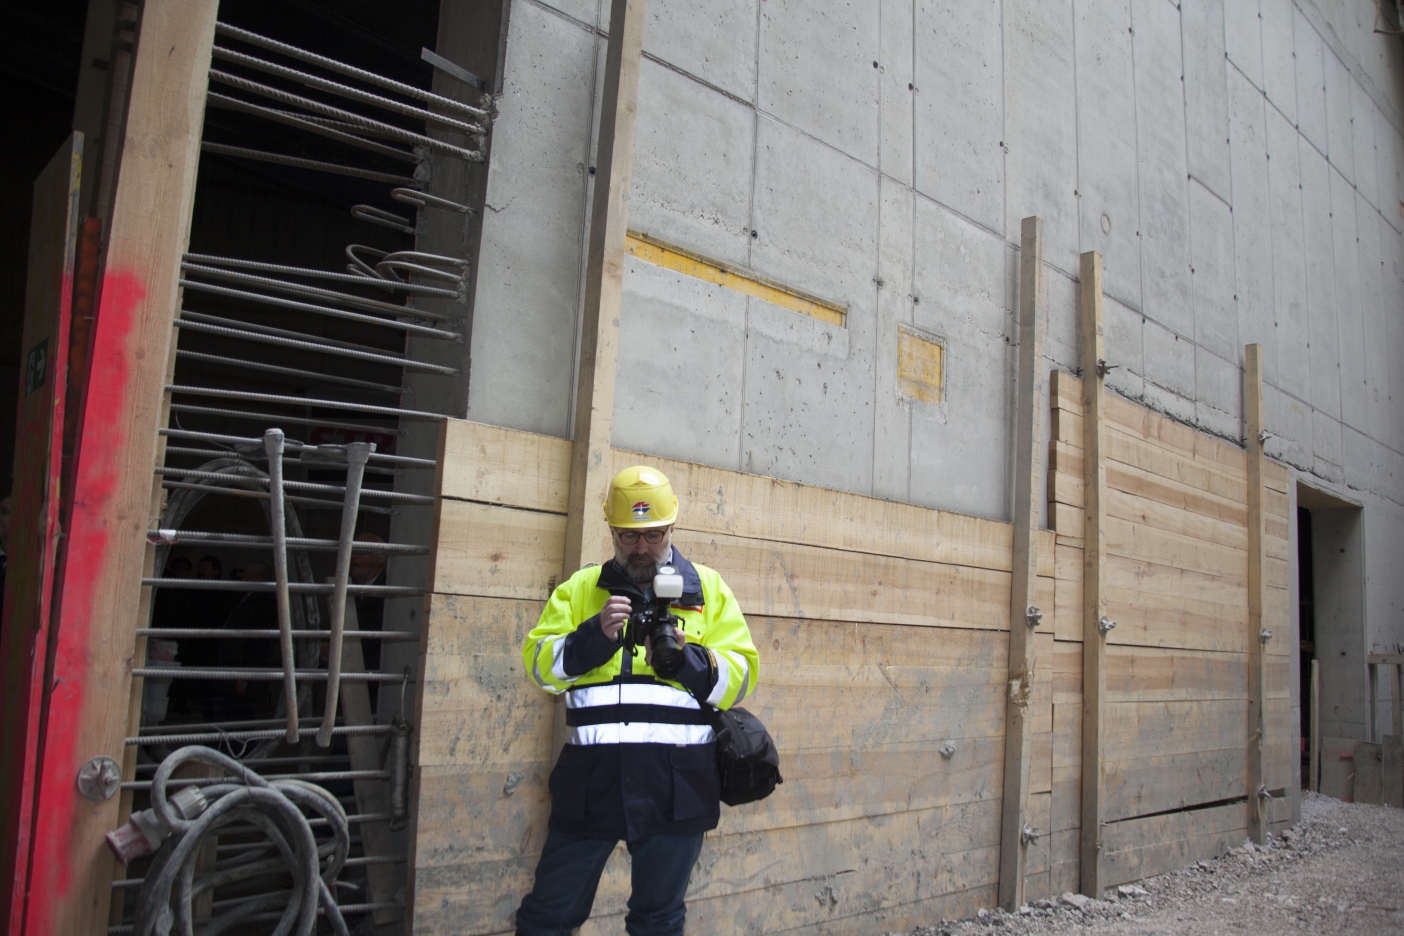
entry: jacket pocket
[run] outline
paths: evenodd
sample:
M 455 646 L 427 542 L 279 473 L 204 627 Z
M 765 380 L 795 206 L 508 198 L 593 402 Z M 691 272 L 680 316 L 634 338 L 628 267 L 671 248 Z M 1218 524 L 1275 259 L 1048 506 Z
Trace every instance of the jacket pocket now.
M 569 823 L 577 824 L 584 821 L 589 798 L 589 788 L 593 764 L 593 760 L 583 755 L 588 753 L 573 745 L 565 745 L 556 764 L 549 777 L 548 786 L 551 798 L 551 815 Z
M 674 821 L 682 821 L 716 814 L 719 810 L 720 780 L 716 760 L 714 744 L 701 744 L 673 748 L 670 753 L 673 781 L 672 817 Z

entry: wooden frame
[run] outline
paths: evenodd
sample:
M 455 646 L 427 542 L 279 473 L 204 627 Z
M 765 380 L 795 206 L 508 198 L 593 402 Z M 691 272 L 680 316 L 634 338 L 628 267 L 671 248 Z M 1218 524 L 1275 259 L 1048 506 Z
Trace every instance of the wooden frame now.
M 613 0 L 606 64 L 577 377 L 568 516 L 563 576 L 569 578 L 608 537 L 607 526 L 595 504 L 603 502 L 609 475 L 620 313 L 622 294 L 640 65 L 646 0 Z
M 1266 734 L 1267 668 L 1265 645 L 1272 636 L 1265 627 L 1264 606 L 1264 477 L 1262 351 L 1258 343 L 1245 346 L 1244 389 L 1247 479 L 1248 540 L 1247 545 L 1248 631 L 1246 638 L 1248 664 L 1248 717 L 1245 767 L 1249 814 L 1249 839 L 1258 844 L 1264 843 L 1268 824 L 1266 812 L 1268 793 L 1264 760 L 1264 747 Z
M 164 388 L 173 358 L 172 323 L 179 305 L 179 263 L 188 241 L 217 3 L 213 0 L 147 0 L 143 9 L 119 176 L 116 182 L 90 376 L 91 385 L 103 391 L 87 395 L 74 486 L 84 494 L 73 506 L 59 593 L 52 687 L 47 705 L 38 816 L 23 933 L 104 934 L 107 928 L 114 860 L 102 837 L 119 823 L 123 798 L 92 802 L 79 796 L 73 781 L 80 765 L 98 754 L 133 763 L 123 742 L 130 725 L 129 707 L 112 704 L 130 686 L 132 699 L 139 699 L 140 682 L 130 675 L 145 651 L 135 634 L 151 597 L 139 580 L 150 573 L 154 554 L 145 541 L 149 518 L 158 512 L 161 488 L 153 470 L 165 451 L 159 432 L 168 403 Z
M 1006 723 L 1001 836 L 999 902 L 1006 910 L 1017 910 L 1024 902 L 1026 853 L 1032 837 L 1026 834 L 1028 805 L 1031 751 L 1031 708 L 1035 655 L 1034 629 L 1039 619 L 1035 604 L 1037 583 L 1042 411 L 1044 403 L 1043 353 L 1044 305 L 1041 220 L 1031 216 L 1022 221 L 1019 304 L 1019 374 L 1015 452 L 1015 501 L 1011 569 L 1009 660 L 1009 690 L 1006 705 Z
M 1106 544 L 1104 539 L 1106 470 L 1104 462 L 1103 422 L 1105 358 L 1103 328 L 1102 259 L 1098 252 L 1081 254 L 1081 322 L 1082 328 L 1084 553 L 1083 558 L 1082 792 L 1080 859 L 1082 894 L 1101 898 L 1102 807 L 1106 678 L 1106 638 L 1099 625 L 1105 613 Z

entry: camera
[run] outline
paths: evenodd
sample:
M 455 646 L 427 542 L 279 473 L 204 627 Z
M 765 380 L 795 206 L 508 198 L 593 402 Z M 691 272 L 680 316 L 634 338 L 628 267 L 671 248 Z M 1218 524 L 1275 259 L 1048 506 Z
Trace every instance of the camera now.
M 642 608 L 631 614 L 621 635 L 621 644 L 631 654 L 648 639 L 652 648 L 652 667 L 661 677 L 673 679 L 681 669 L 683 661 L 683 649 L 673 631 L 673 627 L 682 628 L 682 619 L 671 613 L 671 603 L 683 594 L 683 578 L 671 565 L 659 568 L 653 582 L 653 599 Z

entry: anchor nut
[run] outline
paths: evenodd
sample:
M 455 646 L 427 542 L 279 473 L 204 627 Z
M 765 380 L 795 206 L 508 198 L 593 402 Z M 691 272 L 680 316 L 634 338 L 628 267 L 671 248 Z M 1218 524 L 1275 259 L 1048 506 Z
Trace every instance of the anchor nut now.
M 1042 611 L 1036 606 L 1031 604 L 1026 607 L 1026 621 L 1029 627 L 1033 628 L 1037 627 L 1042 617 Z
M 1106 636 L 1110 630 L 1117 626 L 1116 622 L 1103 615 L 1098 622 L 1098 630 L 1102 636 Z
M 121 779 L 121 768 L 113 758 L 106 756 L 95 756 L 80 767 L 76 777 L 76 784 L 80 795 L 90 800 L 103 801 L 110 799 L 120 787 Z

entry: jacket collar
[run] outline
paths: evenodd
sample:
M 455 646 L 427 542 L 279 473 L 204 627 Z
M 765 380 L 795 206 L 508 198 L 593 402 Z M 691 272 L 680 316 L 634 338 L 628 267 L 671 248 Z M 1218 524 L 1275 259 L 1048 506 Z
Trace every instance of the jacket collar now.
M 674 546 L 671 551 L 671 557 L 666 564 L 670 564 L 684 578 L 683 595 L 672 603 L 674 607 L 701 608 L 705 603 L 699 575 L 694 566 Z M 613 595 L 625 595 L 647 600 L 652 586 L 644 587 L 634 582 L 619 566 L 615 559 L 611 559 L 602 567 L 597 586 Z

